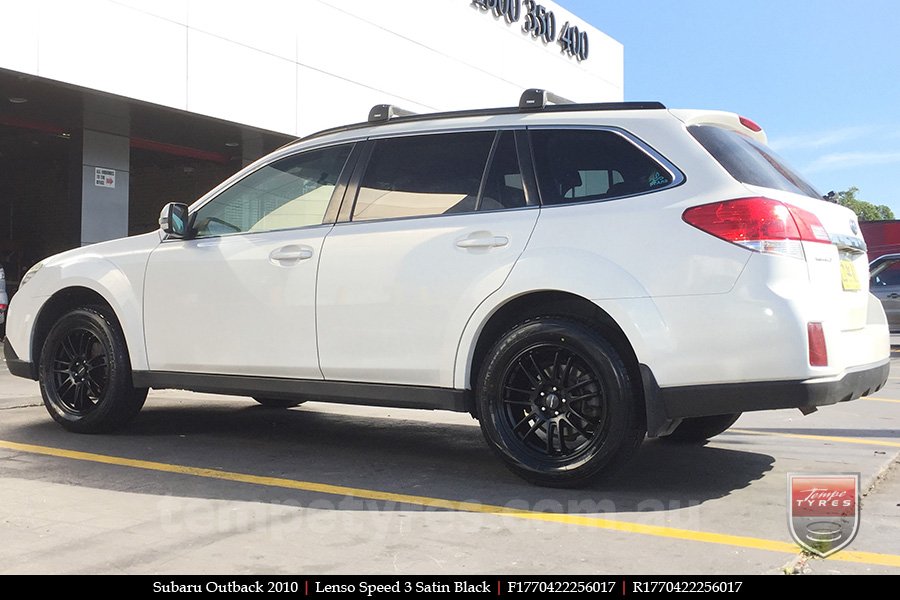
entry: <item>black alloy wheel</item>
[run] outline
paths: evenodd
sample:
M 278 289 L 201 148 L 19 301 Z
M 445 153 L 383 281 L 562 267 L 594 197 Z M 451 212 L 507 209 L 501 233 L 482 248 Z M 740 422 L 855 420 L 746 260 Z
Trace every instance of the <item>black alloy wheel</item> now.
M 477 388 L 479 418 L 483 433 L 490 446 L 514 473 L 536 484 L 554 487 L 580 487 L 601 475 L 608 475 L 625 464 L 639 446 L 645 434 L 642 415 L 629 371 L 616 348 L 601 331 L 588 324 L 562 317 L 547 316 L 521 323 L 503 335 L 489 352 L 482 366 Z
M 96 433 L 110 431 L 120 427 L 132 419 L 143 406 L 148 390 L 144 388 L 135 389 L 132 382 L 130 362 L 124 337 L 108 307 L 91 306 L 76 309 L 63 315 L 52 327 L 42 348 L 39 364 L 39 381 L 45 406 L 52 417 L 65 428 L 79 433 Z
M 501 393 L 504 408 L 501 423 L 526 451 L 543 457 L 566 462 L 580 455 L 593 443 L 601 442 L 606 430 L 606 399 L 599 375 L 585 359 L 569 347 L 553 343 L 539 343 L 528 347 L 512 359 L 504 373 Z

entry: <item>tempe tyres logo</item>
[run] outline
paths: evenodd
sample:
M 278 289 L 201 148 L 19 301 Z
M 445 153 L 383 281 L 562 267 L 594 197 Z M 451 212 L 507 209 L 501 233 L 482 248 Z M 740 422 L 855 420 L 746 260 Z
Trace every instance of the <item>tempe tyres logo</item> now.
M 788 474 L 789 527 L 793 540 L 803 548 L 821 557 L 826 557 L 846 547 L 857 534 L 859 517 L 858 502 L 859 474 L 806 474 Z

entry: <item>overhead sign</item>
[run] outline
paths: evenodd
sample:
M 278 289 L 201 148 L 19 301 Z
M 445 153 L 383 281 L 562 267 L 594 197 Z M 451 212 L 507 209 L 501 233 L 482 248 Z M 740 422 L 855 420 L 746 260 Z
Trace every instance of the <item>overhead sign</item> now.
M 471 5 L 476 7 L 486 14 L 492 14 L 497 18 L 503 18 L 510 24 L 522 22 L 522 31 L 537 40 L 542 40 L 546 45 L 555 41 L 561 46 L 561 52 L 580 61 L 587 60 L 589 53 L 588 33 L 567 21 L 562 26 L 558 27 L 555 13 L 533 0 L 471 0 Z
M 95 170 L 95 187 L 115 188 L 116 174 L 115 170 L 96 167 Z

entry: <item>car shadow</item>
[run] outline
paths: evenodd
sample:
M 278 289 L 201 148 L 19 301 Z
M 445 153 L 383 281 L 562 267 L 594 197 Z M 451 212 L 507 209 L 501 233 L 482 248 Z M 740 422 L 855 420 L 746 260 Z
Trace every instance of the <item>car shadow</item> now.
M 134 423 L 118 435 L 72 435 L 46 420 L 7 431 L 5 438 L 23 442 L 120 457 L 353 488 L 551 512 L 578 514 L 661 511 L 690 507 L 725 496 L 747 486 L 773 468 L 774 457 L 759 453 L 706 446 L 673 445 L 655 440 L 646 441 L 636 457 L 620 474 L 582 489 L 554 489 L 532 486 L 506 470 L 485 444 L 475 420 L 471 425 L 330 413 L 328 405 L 314 404 L 290 410 L 275 410 L 225 401 L 217 403 L 147 406 Z M 121 468 L 68 462 L 69 469 L 60 469 L 66 483 L 116 490 L 166 495 L 244 501 L 306 504 L 323 496 L 314 492 L 195 478 L 180 475 L 123 473 Z M 422 510 L 421 506 L 394 502 L 335 503 L 335 507 L 363 510 Z M 34 476 L 54 479 L 37 461 Z

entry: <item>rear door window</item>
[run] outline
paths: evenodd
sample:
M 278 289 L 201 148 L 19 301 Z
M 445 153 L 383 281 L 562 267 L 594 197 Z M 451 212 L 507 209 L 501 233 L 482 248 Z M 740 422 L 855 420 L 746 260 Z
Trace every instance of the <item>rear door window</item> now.
M 655 191 L 673 184 L 673 175 L 639 147 L 617 132 L 605 130 L 549 129 L 532 130 L 530 134 L 542 204 L 549 205 L 609 199 Z
M 352 221 L 361 221 L 472 212 L 478 209 L 478 196 L 487 163 L 496 135 L 494 131 L 471 132 L 412 136 L 377 140 L 360 185 L 352 217 Z
M 820 199 L 821 195 L 795 171 L 790 167 L 768 147 L 748 137 L 724 128 L 710 125 L 696 125 L 688 127 L 689 133 L 738 181 L 751 185 L 770 188 Z

